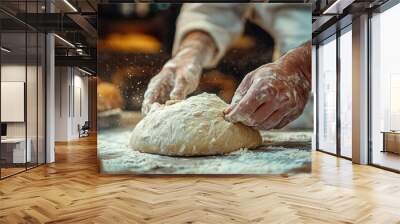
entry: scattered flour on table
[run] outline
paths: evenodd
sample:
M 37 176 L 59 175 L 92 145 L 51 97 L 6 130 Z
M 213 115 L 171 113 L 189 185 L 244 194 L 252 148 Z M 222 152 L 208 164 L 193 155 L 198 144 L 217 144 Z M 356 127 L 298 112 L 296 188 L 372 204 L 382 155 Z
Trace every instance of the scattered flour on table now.
M 125 174 L 278 174 L 287 173 L 300 168 L 310 166 L 311 162 L 311 154 L 310 150 L 294 148 L 287 148 L 270 146 L 255 150 L 250 150 L 243 148 L 222 156 L 178 157 L 165 156 L 139 152 L 130 149 L 127 143 L 129 135 L 129 129 L 111 129 L 98 132 L 98 150 L 102 173 Z

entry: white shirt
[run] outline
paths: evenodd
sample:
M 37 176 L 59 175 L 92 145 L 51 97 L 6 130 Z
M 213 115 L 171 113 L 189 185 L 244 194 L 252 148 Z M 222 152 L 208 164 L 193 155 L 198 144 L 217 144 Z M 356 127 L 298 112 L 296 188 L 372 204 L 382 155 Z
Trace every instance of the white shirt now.
M 261 27 L 274 38 L 275 46 L 274 58 L 276 59 L 284 53 L 298 46 L 307 41 L 311 40 L 312 18 L 311 4 L 298 4 L 292 3 L 288 4 L 274 3 L 187 3 L 182 6 L 180 14 L 177 21 L 175 38 L 173 52 L 175 54 L 184 36 L 191 31 L 198 30 L 208 33 L 212 37 L 216 44 L 218 52 L 213 59 L 205 67 L 214 67 L 224 55 L 232 43 L 243 34 L 245 21 L 248 19 Z
M 244 28 L 245 21 L 248 19 L 261 27 L 274 38 L 275 48 L 273 59 L 276 59 L 286 52 L 312 39 L 312 15 L 311 4 L 306 3 L 302 4 L 290 3 L 291 4 L 271 3 L 185 3 L 182 8 L 176 26 L 176 31 L 173 49 L 173 54 L 175 54 L 184 36 L 191 31 L 198 30 L 208 33 L 212 37 L 216 44 L 218 51 L 212 60 L 204 66 L 208 68 L 216 66 L 233 42 L 242 35 Z M 286 127 L 288 128 L 312 128 L 313 120 L 313 99 L 311 95 L 304 112 L 300 117 Z

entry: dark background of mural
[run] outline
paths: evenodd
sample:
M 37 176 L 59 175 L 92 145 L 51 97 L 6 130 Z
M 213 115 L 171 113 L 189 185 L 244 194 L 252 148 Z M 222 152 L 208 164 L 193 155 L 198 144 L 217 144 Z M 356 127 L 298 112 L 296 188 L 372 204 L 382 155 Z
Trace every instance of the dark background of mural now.
M 112 83 L 119 87 L 123 99 L 122 110 L 140 110 L 143 94 L 149 81 L 161 68 L 164 63 L 170 58 L 175 29 L 175 22 L 180 10 L 181 4 L 152 4 L 146 13 L 140 12 L 136 4 L 107 4 L 99 6 L 99 20 L 98 67 L 100 80 Z M 240 81 L 247 73 L 272 60 L 273 40 L 264 30 L 247 21 L 244 36 L 235 43 L 215 69 L 205 70 L 199 89 L 194 94 L 205 91 L 217 93 L 220 97 L 229 102 Z

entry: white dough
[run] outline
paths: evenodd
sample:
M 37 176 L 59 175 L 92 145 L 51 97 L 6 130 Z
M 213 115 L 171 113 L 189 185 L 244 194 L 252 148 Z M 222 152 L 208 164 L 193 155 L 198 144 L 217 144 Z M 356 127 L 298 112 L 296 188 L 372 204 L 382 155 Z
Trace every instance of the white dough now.
M 242 148 L 253 148 L 261 144 L 262 140 L 258 131 L 239 123 L 230 123 L 224 119 L 223 111 L 228 105 L 222 100 L 214 94 L 203 93 L 175 103 L 175 104 L 158 107 L 150 112 L 137 124 L 130 137 L 130 145 L 132 149 L 144 152 L 164 155 L 179 156 L 194 156 L 223 154 L 235 151 Z

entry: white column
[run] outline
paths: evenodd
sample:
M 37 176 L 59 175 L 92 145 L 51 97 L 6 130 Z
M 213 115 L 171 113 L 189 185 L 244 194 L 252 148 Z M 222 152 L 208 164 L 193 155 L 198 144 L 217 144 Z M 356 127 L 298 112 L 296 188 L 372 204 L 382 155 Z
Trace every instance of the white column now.
M 352 27 L 353 34 L 352 35 L 352 71 L 353 75 L 352 86 L 352 92 L 353 96 L 352 105 L 352 159 L 354 163 L 363 164 L 368 164 L 368 38 L 368 15 L 361 15 L 361 16 L 353 20 Z
M 46 116 L 47 114 L 46 121 L 46 140 L 47 146 L 46 153 L 47 163 L 55 162 L 55 147 L 54 143 L 55 123 L 55 54 L 54 50 L 55 46 L 54 41 L 54 34 L 47 34 L 46 41 L 47 48 L 46 57 L 47 62 L 46 81 L 47 92 L 46 93 Z
M 54 142 L 55 124 L 55 45 L 54 34 L 50 33 L 46 35 L 46 97 L 46 163 L 51 163 L 55 161 L 55 146 Z M 51 1 L 45 1 L 47 2 L 46 6 L 48 10 L 46 11 L 50 12 L 54 11 L 54 7 L 51 3 Z

